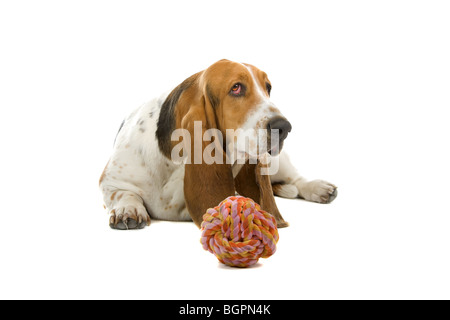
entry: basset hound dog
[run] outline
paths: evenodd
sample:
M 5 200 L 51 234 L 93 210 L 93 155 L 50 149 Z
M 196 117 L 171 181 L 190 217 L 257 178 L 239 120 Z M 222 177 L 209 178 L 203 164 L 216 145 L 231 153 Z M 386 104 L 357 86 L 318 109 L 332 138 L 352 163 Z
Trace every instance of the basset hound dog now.
M 285 151 L 272 153 L 281 150 L 283 141 L 291 130 L 291 125 L 270 99 L 271 84 L 266 73 L 251 65 L 222 60 L 188 78 L 170 92 L 143 105 L 130 114 L 123 122 L 116 137 L 112 154 L 100 178 L 100 184 L 105 206 L 110 216 L 109 224 L 112 228 L 121 230 L 140 229 L 150 224 L 151 219 L 179 221 L 192 220 L 197 226 L 201 225 L 203 215 L 207 209 L 216 206 L 227 197 L 237 194 L 251 198 L 276 218 L 278 227 L 287 227 L 276 205 L 274 195 L 289 198 L 298 198 L 321 203 L 330 203 L 337 195 L 336 186 L 323 180 L 308 181 L 300 175 L 290 161 Z M 223 137 L 229 138 L 231 132 L 234 136 L 233 150 L 242 156 L 239 161 L 230 160 L 229 152 L 221 152 L 226 146 L 223 141 Z M 279 160 L 276 172 L 265 171 L 273 159 Z M 276 132 L 275 139 L 271 136 L 254 134 L 258 132 Z M 215 161 L 208 161 L 201 156 L 209 153 Z M 173 161 L 174 155 L 182 155 L 182 161 Z M 243 139 L 238 139 L 242 132 L 251 132 Z M 175 134 L 180 129 L 182 134 Z

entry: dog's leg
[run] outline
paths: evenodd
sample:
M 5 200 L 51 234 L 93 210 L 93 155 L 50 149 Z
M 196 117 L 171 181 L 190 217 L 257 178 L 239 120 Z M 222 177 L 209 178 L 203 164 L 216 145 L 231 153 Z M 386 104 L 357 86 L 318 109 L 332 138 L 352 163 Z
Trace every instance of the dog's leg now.
M 331 203 L 337 196 L 337 187 L 333 184 L 323 180 L 317 180 L 309 181 L 300 175 L 291 162 L 286 152 L 282 152 L 279 157 L 279 169 L 277 173 L 271 176 L 274 194 L 281 197 L 290 198 L 302 198 L 306 200 L 321 203 Z
M 103 193 L 106 207 L 110 214 L 110 227 L 114 229 L 124 230 L 135 229 L 141 229 L 150 224 L 150 218 L 145 207 L 144 207 L 142 198 L 134 192 L 120 190 L 112 191 L 114 190 L 109 190 Z

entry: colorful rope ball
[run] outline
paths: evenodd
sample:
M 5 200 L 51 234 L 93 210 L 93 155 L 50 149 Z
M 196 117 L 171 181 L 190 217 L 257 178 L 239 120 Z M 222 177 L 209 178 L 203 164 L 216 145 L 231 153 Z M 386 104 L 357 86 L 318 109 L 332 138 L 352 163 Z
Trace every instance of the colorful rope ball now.
M 222 201 L 218 206 L 208 209 L 204 215 L 201 227 L 202 232 L 201 241 L 204 249 L 214 254 L 220 262 L 233 267 L 248 267 L 257 263 L 260 258 L 267 258 L 275 253 L 279 236 L 275 219 L 271 214 L 261 209 L 260 206 L 251 199 L 240 196 L 231 196 Z

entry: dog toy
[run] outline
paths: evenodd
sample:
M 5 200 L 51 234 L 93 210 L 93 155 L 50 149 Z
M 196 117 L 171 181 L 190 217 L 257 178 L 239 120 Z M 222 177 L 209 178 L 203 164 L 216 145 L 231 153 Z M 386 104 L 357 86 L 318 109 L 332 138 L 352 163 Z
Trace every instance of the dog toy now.
M 220 262 L 233 267 L 248 267 L 257 263 L 259 258 L 267 258 L 274 254 L 276 250 L 276 244 L 279 238 L 276 221 L 274 217 L 260 208 L 260 206 L 251 199 L 240 196 L 231 196 L 222 201 L 218 206 L 208 209 L 204 215 L 201 227 L 202 234 L 201 241 L 204 249 L 214 254 Z

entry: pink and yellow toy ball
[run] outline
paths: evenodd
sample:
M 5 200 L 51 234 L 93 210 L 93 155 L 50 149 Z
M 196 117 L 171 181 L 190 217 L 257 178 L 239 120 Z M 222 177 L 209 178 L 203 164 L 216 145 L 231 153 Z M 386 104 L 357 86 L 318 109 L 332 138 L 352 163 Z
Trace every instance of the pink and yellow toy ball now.
M 274 217 L 260 208 L 260 206 L 251 199 L 240 196 L 230 196 L 214 208 L 209 208 L 204 215 L 201 227 L 202 234 L 201 241 L 204 249 L 214 254 L 220 262 L 233 267 L 248 267 L 257 263 L 259 258 L 267 258 L 274 254 L 276 250 L 276 244 L 279 238 L 276 222 Z

